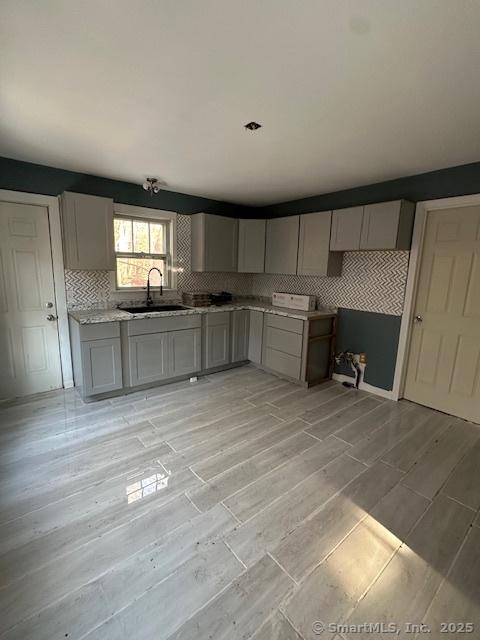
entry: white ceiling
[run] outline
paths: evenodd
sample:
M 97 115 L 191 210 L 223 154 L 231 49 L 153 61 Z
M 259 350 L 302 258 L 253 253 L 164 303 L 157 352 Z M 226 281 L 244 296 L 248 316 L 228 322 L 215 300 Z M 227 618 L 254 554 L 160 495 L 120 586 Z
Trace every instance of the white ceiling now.
M 0 155 L 140 183 L 148 174 L 162 178 L 168 189 L 253 205 L 268 204 L 480 160 L 480 0 L 232 0 L 0 0 Z M 243 125 L 253 119 L 264 125 L 256 134 L 245 131 Z

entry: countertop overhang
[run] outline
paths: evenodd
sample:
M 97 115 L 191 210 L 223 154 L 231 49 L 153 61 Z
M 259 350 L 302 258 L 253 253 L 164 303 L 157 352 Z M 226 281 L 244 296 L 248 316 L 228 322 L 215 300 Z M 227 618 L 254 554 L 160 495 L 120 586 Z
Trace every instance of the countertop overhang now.
M 70 311 L 69 315 L 80 324 L 91 324 L 111 322 L 140 320 L 150 318 L 157 318 L 221 312 L 241 310 L 251 310 L 303 320 L 309 320 L 337 316 L 337 309 L 328 308 L 311 311 L 294 310 L 249 300 L 247 301 L 237 301 L 231 304 L 219 305 L 212 305 L 205 307 L 189 307 L 183 310 L 173 311 L 161 311 L 142 313 L 130 313 L 119 308 L 113 309 L 98 309 Z

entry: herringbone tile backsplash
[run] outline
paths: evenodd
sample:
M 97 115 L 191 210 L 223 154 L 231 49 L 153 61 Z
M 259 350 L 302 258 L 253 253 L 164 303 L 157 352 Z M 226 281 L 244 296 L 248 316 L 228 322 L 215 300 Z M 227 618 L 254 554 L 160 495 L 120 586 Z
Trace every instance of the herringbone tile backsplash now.
M 252 295 L 262 297 L 270 297 L 275 290 L 316 295 L 319 305 L 328 305 L 393 315 L 402 315 L 409 256 L 409 251 L 390 251 L 348 252 L 344 254 L 342 277 L 317 277 L 257 274 L 213 273 L 192 273 L 190 264 L 191 222 L 190 216 L 177 215 L 177 246 L 178 290 L 206 290 L 210 291 L 227 290 L 238 296 Z M 66 271 L 67 305 L 71 308 L 87 308 L 115 306 L 119 301 L 118 293 L 112 296 L 109 271 Z M 125 299 L 133 297 L 126 294 Z

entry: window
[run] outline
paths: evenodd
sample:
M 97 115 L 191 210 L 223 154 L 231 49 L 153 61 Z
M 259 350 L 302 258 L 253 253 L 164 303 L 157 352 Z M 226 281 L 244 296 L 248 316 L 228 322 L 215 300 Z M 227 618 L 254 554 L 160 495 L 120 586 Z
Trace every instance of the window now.
M 149 270 L 153 267 L 158 268 L 163 275 L 162 282 L 165 288 L 170 288 L 172 283 L 172 263 L 170 249 L 170 222 L 166 220 L 138 218 L 134 217 L 115 215 L 114 220 L 114 231 L 116 262 L 116 289 L 137 289 L 145 287 Z M 160 276 L 155 270 L 151 275 L 150 281 L 153 286 L 160 286 Z

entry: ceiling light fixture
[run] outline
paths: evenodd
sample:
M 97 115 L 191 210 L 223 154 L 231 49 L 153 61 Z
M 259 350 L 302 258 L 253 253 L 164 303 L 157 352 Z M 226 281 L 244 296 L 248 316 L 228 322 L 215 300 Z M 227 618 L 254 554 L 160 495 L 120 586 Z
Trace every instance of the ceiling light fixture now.
M 145 191 L 150 192 L 150 195 L 153 196 L 153 194 L 157 194 L 161 190 L 158 178 L 148 177 L 147 177 L 145 182 L 144 182 L 142 186 Z
M 262 125 L 256 122 L 252 121 L 244 125 L 244 128 L 249 131 L 255 131 L 259 129 Z

